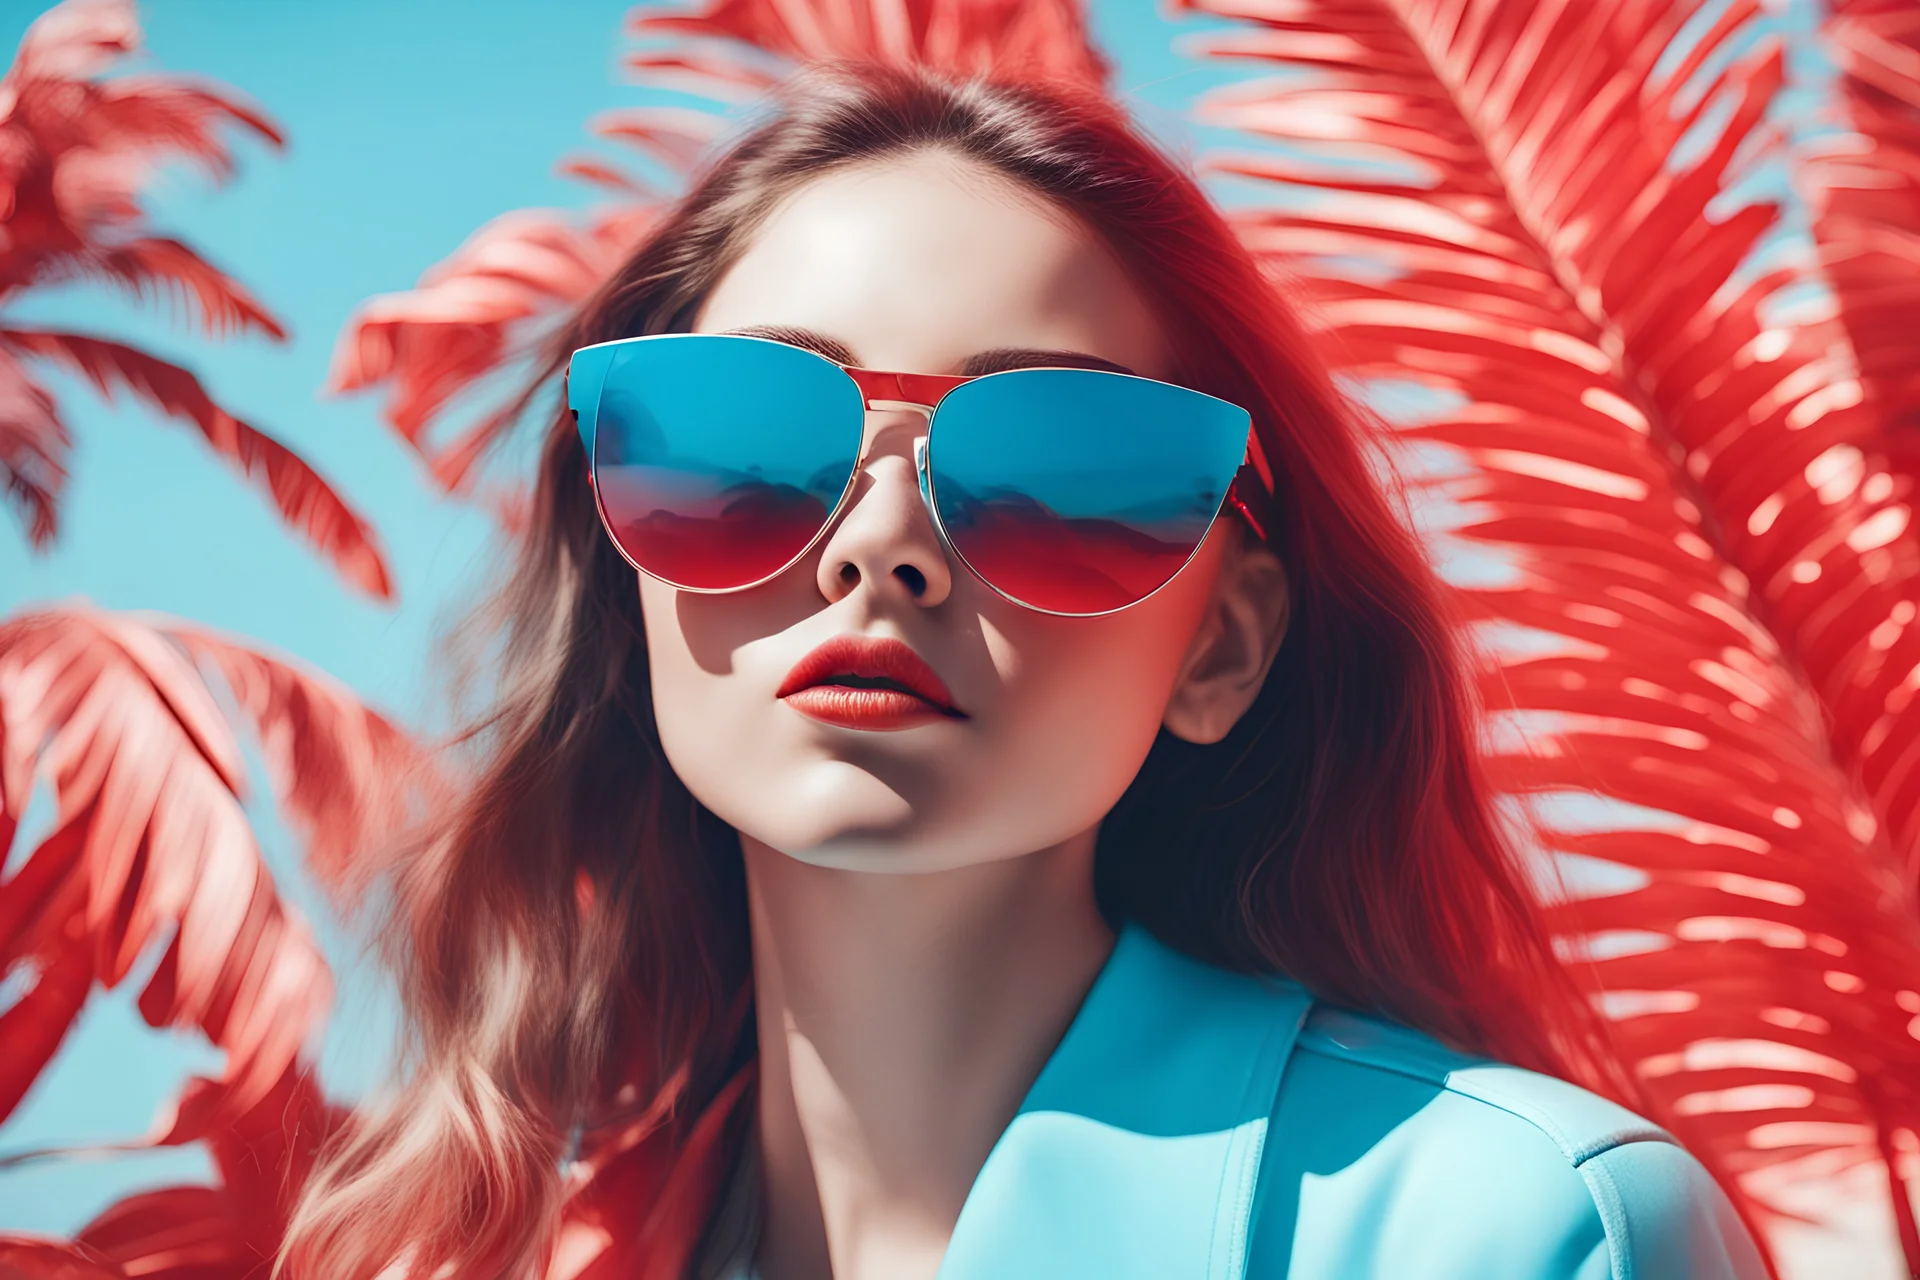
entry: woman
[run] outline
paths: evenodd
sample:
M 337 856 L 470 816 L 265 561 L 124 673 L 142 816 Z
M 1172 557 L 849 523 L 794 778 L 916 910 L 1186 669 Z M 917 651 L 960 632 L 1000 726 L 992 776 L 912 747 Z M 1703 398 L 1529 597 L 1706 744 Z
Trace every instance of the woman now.
M 1471 704 L 1429 569 L 1371 472 L 1352 416 L 1271 289 L 1195 185 L 1104 104 L 1040 91 L 861 66 L 813 74 L 716 163 L 561 336 L 569 406 L 548 429 L 530 531 L 505 596 L 498 694 L 473 792 L 399 878 L 395 932 L 415 1058 L 401 1094 L 335 1147 L 299 1210 L 283 1260 L 295 1276 L 572 1274 L 599 1249 L 606 1274 L 805 1277 L 1760 1276 L 1764 1269 L 1723 1194 L 1662 1131 L 1567 1081 L 1622 1094 L 1598 1026 L 1556 964 L 1475 768 Z M 566 1167 L 599 1171 L 570 1202 Z

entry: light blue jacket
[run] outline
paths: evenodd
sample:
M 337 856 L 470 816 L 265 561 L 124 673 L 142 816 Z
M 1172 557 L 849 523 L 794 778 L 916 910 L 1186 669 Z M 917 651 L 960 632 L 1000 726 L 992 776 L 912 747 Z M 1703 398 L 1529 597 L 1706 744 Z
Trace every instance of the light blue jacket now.
M 1575 1085 L 1457 1053 L 1398 1025 L 1317 1005 L 1298 984 L 1235 975 L 1193 962 L 1129 927 L 1016 1117 L 990 1154 L 961 1212 L 940 1274 L 943 1280 L 1499 1280 L 1760 1280 L 1766 1271 L 1729 1202 L 1696 1161 L 1661 1129 Z

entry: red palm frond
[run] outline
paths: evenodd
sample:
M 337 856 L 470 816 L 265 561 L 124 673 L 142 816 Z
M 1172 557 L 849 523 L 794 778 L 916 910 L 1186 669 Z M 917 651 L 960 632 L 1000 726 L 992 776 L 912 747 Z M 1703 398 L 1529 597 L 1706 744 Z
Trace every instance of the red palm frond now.
M 656 107 L 652 108 L 629 108 L 601 113 L 589 122 L 589 131 L 598 137 L 622 143 L 647 156 L 679 176 L 688 174 L 707 153 L 724 128 L 725 119 L 711 112 L 681 107 Z
M 140 301 L 161 300 L 215 338 L 255 331 L 277 341 L 288 337 L 280 323 L 250 291 L 177 240 L 165 237 L 137 237 L 40 259 L 27 284 L 41 286 L 78 281 L 102 281 L 123 290 Z
M 235 125 L 274 147 L 284 146 L 285 138 L 278 126 L 258 108 L 226 86 L 179 75 L 126 75 L 100 86 L 100 97 L 86 126 L 110 146 L 164 150 L 197 164 L 213 178 L 224 179 L 235 171 L 234 157 L 219 131 Z
M 92 1245 L 91 1252 L 107 1255 L 114 1267 L 112 1274 L 164 1280 L 264 1280 L 270 1269 L 270 1255 L 265 1259 L 249 1246 L 244 1228 L 219 1187 L 183 1185 L 136 1193 L 117 1201 L 84 1230 L 81 1238 Z
M 364 704 L 351 689 L 320 672 L 290 667 L 284 662 L 185 622 L 170 622 L 165 634 L 194 660 L 217 673 L 239 715 L 262 750 L 277 809 L 304 838 L 304 864 L 344 901 L 384 868 L 391 834 L 422 819 L 443 795 L 440 779 L 413 739 Z
M 325 1104 L 310 1075 L 289 1071 L 255 1104 L 237 1116 L 227 1114 L 223 1089 L 217 1081 L 189 1080 L 170 1126 L 156 1141 L 166 1145 L 204 1141 L 212 1156 L 218 1181 L 212 1186 L 175 1186 L 139 1193 L 116 1202 L 84 1228 L 70 1247 L 0 1235 L 0 1276 L 12 1280 L 94 1280 L 102 1276 L 136 1276 L 148 1280 L 263 1280 L 269 1273 L 293 1203 L 310 1172 L 319 1146 L 341 1121 L 341 1109 Z
M 391 579 L 372 527 L 295 452 L 219 407 L 190 372 L 123 344 L 84 335 L 0 327 L 0 349 L 57 363 L 89 379 L 105 396 L 121 389 L 168 415 L 194 425 L 213 450 L 268 496 L 289 526 L 325 556 L 348 579 L 379 599 L 392 599 Z
M 20 1237 L 0 1237 L 0 1276 L 10 1280 L 124 1280 L 125 1273 L 115 1266 L 97 1259 L 81 1247 L 61 1242 Z
M 654 201 L 662 199 L 664 194 L 619 166 L 593 157 L 583 156 L 570 156 L 562 159 L 556 166 L 556 173 L 608 192 L 623 199 Z
M 58 416 L 56 404 L 50 394 L 30 377 L 22 362 L 0 352 L 0 487 L 24 519 L 31 544 L 39 548 L 50 544 L 58 529 L 58 501 L 68 474 L 66 465 L 72 438 Z
M 228 1115 L 222 1085 L 211 1080 L 190 1080 L 179 1102 L 174 1122 L 161 1143 L 205 1142 L 213 1159 L 217 1180 L 214 1186 L 177 1186 L 136 1194 L 115 1203 L 80 1231 L 76 1243 L 130 1275 L 149 1280 L 263 1280 L 269 1273 L 294 1203 L 310 1172 L 320 1146 L 342 1121 L 342 1109 L 326 1104 L 310 1074 L 290 1070 L 257 1102 L 235 1118 Z
M 1857 532 L 1844 520 L 1803 519 L 1799 526 L 1822 576 L 1797 591 L 1804 600 L 1793 622 L 1805 639 L 1808 667 L 1831 709 L 1835 740 L 1844 757 L 1855 758 L 1912 876 L 1920 873 L 1920 709 L 1912 705 L 1920 667 L 1920 629 L 1912 626 L 1920 599 L 1920 537 L 1907 523 L 1920 466 L 1913 430 L 1920 425 L 1920 340 L 1911 319 L 1920 312 L 1920 18 L 1909 4 L 1872 0 L 1842 0 L 1833 5 L 1824 32 L 1840 71 L 1833 117 L 1801 151 L 1800 185 L 1811 201 L 1819 263 L 1837 308 L 1820 327 L 1830 332 L 1839 375 L 1832 392 L 1852 415 L 1875 429 L 1853 433 L 1838 468 L 1828 463 L 1823 491 L 1858 483 L 1860 496 L 1878 496 L 1885 506 L 1878 523 Z M 1833 566 L 1832 543 L 1858 541 L 1866 533 L 1865 584 L 1823 572 Z
M 4 81 L 11 87 L 19 83 L 85 80 L 98 75 L 141 47 L 141 34 L 132 0 L 84 0 L 78 3 L 57 4 L 41 15 L 29 28 L 18 47 L 14 64 Z M 0 98 L 0 107 L 12 107 L 11 99 Z
M 0 88 L 0 302 L 32 286 L 80 278 L 103 278 L 138 295 L 168 298 L 214 336 L 246 330 L 283 340 L 285 329 L 249 291 L 179 240 L 148 232 L 140 204 L 141 191 L 159 161 L 182 157 L 222 179 L 235 164 L 227 133 L 236 126 L 278 146 L 282 135 L 260 112 L 222 87 L 159 74 L 99 78 L 141 40 L 131 0 L 66 0 L 31 26 Z M 0 332 L 8 369 L 0 399 L 0 481 L 26 517 L 30 541 L 44 547 L 54 535 L 68 439 L 44 392 L 25 380 L 12 356 L 51 359 L 83 374 L 104 391 L 122 387 L 168 414 L 194 423 L 212 446 L 271 496 L 281 514 L 349 580 L 380 599 L 392 598 L 391 579 L 370 527 L 298 456 L 219 407 L 190 373 L 130 347 L 90 337 L 9 329 Z
M 139 189 L 160 161 L 185 158 L 218 179 L 232 173 L 235 161 L 224 131 L 235 125 L 276 146 L 284 140 L 275 124 L 228 89 L 175 76 L 150 74 L 99 79 L 118 59 L 139 48 L 140 34 L 131 0 L 66 0 L 30 26 L 0 87 L 0 215 L 8 220 L 8 242 L 0 257 L 0 293 L 36 278 L 54 259 L 93 247 L 140 219 Z
M 583 299 L 619 262 L 642 228 L 603 220 L 581 231 L 558 213 L 524 210 L 501 215 L 479 230 L 451 256 L 428 270 L 414 290 L 372 298 L 357 311 L 337 344 L 327 389 L 344 393 L 385 382 L 392 385 L 386 416 L 391 425 L 424 456 L 433 456 L 424 433 L 454 395 L 521 355 L 537 325 Z
M 490 408 L 443 447 L 425 439 L 453 398 L 525 358 L 549 329 L 627 256 L 650 227 L 664 197 L 651 182 L 597 157 L 568 157 L 561 170 L 623 199 L 580 223 L 549 211 L 519 211 L 496 218 L 423 276 L 416 289 L 371 299 L 349 321 L 338 342 L 327 389 L 344 392 L 385 385 L 387 421 L 428 461 L 431 474 L 450 492 L 469 488 L 481 456 L 520 416 L 518 402 Z M 759 97 L 804 61 L 858 57 L 919 63 L 960 71 L 1055 78 L 1096 86 L 1105 83 L 1107 62 L 1093 47 L 1079 0 L 797 0 L 713 0 L 688 9 L 642 6 L 630 12 L 626 29 L 647 44 L 625 61 L 638 82 L 729 103 Z M 727 122 L 720 114 L 675 106 L 606 112 L 589 123 L 594 135 L 632 148 L 678 181 L 696 165 Z
M 210 336 L 219 337 L 251 330 L 277 340 L 285 340 L 286 330 L 248 290 L 179 241 L 168 237 L 139 237 L 114 244 L 101 250 L 85 268 L 108 279 L 139 297 L 164 297 L 187 312 Z
M 21 999 L 0 1016 L 0 1119 L 9 1113 L 55 1050 L 95 981 L 116 986 L 156 944 L 165 948 L 138 1002 L 151 1025 L 196 1026 L 227 1053 L 226 1101 L 240 1112 L 268 1095 L 325 1016 L 331 997 L 331 976 L 304 923 L 283 903 L 255 845 L 244 807 L 244 763 L 240 739 L 197 662 L 216 669 L 256 731 L 290 816 L 312 831 L 337 870 L 353 845 L 371 848 L 385 825 L 408 817 L 397 779 L 416 776 L 412 754 L 392 729 L 329 682 L 195 628 L 72 607 L 20 615 L 0 625 L 0 860 L 39 780 L 52 790 L 51 832 L 0 885 L 0 972 L 26 984 Z M 202 1097 L 196 1123 L 208 1128 Z
M 1596 793 L 1614 804 L 1542 810 L 1547 846 L 1610 873 L 1559 912 L 1611 999 L 1623 1045 L 1663 1118 L 1722 1168 L 1738 1173 L 1820 1149 L 1878 1164 L 1884 1139 L 1920 1115 L 1920 1042 L 1906 1031 L 1920 939 L 1896 858 L 1826 730 L 1816 689 L 1841 655 L 1809 656 L 1808 638 L 1842 646 L 1859 623 L 1798 593 L 1818 576 L 1851 595 L 1908 577 L 1914 556 L 1880 536 L 1906 513 L 1893 488 L 1850 465 L 1875 423 L 1852 410 L 1826 333 L 1771 330 L 1760 321 L 1778 278 L 1746 282 L 1738 272 L 1778 217 L 1770 206 L 1720 209 L 1745 160 L 1770 144 L 1764 113 L 1780 80 L 1779 52 L 1746 38 L 1759 7 L 1737 1 L 1681 44 L 1682 28 L 1703 6 L 1528 4 L 1467 0 L 1189 0 L 1185 6 L 1257 24 L 1209 43 L 1210 53 L 1267 60 L 1291 74 L 1213 94 L 1202 116 L 1289 143 L 1288 153 L 1229 158 L 1220 169 L 1286 186 L 1286 200 L 1239 214 L 1244 238 L 1308 296 L 1331 359 L 1352 378 L 1416 384 L 1435 407 L 1398 437 L 1453 470 L 1428 476 L 1427 493 L 1454 506 L 1434 534 L 1444 557 L 1502 566 L 1496 581 L 1463 592 L 1498 660 L 1487 682 L 1501 782 L 1516 794 Z
M 769 88 L 790 64 L 856 58 L 931 65 L 957 73 L 1059 79 L 1097 87 L 1104 84 L 1110 67 L 1090 42 L 1083 6 L 1070 0 L 852 0 L 848 3 L 784 3 L 780 0 L 710 0 L 692 10 L 663 6 L 640 6 L 628 16 L 628 33 L 643 39 L 662 37 L 700 41 L 731 40 L 772 56 L 773 64 L 740 58 L 714 66 L 720 98 L 742 87 Z M 702 72 L 702 66 L 680 59 L 685 50 L 668 49 L 663 56 L 676 59 L 665 68 L 683 75 Z M 662 54 L 646 50 L 628 58 L 628 67 L 644 73 L 659 65 L 649 60 Z
M 1838 86 L 1844 134 L 1825 139 L 1809 167 L 1809 190 L 1818 211 L 1815 226 L 1823 266 L 1840 301 L 1840 315 L 1859 358 L 1863 378 L 1891 424 L 1920 428 L 1920 336 L 1911 318 L 1920 312 L 1920 14 L 1908 0 L 1832 0 L 1823 35 L 1841 73 Z

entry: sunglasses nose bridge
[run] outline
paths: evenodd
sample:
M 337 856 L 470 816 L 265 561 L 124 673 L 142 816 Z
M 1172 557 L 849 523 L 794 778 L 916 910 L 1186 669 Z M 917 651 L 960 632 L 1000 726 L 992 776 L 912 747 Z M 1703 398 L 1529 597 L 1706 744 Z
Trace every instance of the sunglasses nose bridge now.
M 932 497 L 928 461 L 929 432 L 924 432 L 914 439 L 912 460 L 920 497 L 928 518 L 942 547 L 951 557 L 954 553 Z M 864 406 L 868 413 L 906 411 L 921 414 L 930 429 L 936 406 L 920 401 L 863 395 Z M 860 455 L 855 464 L 856 472 L 866 465 L 872 438 L 871 434 L 863 441 Z
M 903 411 L 918 413 L 924 418 L 929 428 L 935 407 L 921 402 L 874 397 L 864 397 L 864 405 L 867 413 L 883 413 Z M 867 464 L 876 432 L 868 431 L 864 436 L 855 466 L 856 472 Z M 927 436 L 924 432 L 916 439 L 915 447 L 916 460 L 924 451 Z
M 865 406 L 868 411 L 881 412 L 902 410 L 916 412 L 930 419 L 933 413 L 933 406 L 917 401 L 871 397 L 866 397 Z

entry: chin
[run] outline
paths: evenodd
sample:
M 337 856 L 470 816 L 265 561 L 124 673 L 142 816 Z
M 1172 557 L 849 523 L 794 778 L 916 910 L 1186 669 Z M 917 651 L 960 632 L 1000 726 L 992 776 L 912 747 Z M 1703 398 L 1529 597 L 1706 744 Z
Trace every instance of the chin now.
M 1025 852 L 1049 847 L 1067 836 L 1051 837 L 984 830 L 977 824 L 912 821 L 902 824 L 847 826 L 805 838 L 761 839 L 762 843 L 806 865 L 839 870 L 898 875 L 940 873 L 1018 858 Z
M 910 813 L 863 821 L 843 813 L 838 821 L 809 826 L 805 831 L 789 828 L 764 835 L 750 826 L 741 829 L 769 847 L 803 864 L 831 869 L 886 874 L 922 874 L 943 872 L 1017 855 L 1000 851 L 1011 846 L 985 838 L 986 832 L 956 829 L 950 824 L 925 821 Z
M 825 869 L 875 874 L 908 875 L 950 870 L 966 863 L 944 861 L 892 843 L 878 843 L 862 838 L 849 838 L 798 849 L 787 849 L 774 846 L 780 852 L 798 862 Z
M 928 842 L 910 819 L 906 822 L 843 823 L 824 828 L 810 824 L 805 832 L 788 829 L 764 836 L 743 827 L 762 843 L 796 861 L 813 866 L 840 870 L 895 874 L 909 874 L 948 869 L 969 860 L 960 850 L 940 847 L 940 842 Z
M 1031 795 L 1008 804 L 1014 790 L 1004 782 L 974 777 L 963 787 L 941 786 L 936 765 L 924 765 L 902 777 L 896 761 L 889 781 L 863 765 L 844 760 L 813 761 L 771 786 L 747 792 L 730 779 L 710 798 L 697 786 L 694 791 L 719 817 L 747 837 L 803 864 L 830 869 L 888 874 L 930 874 L 1007 860 L 1058 844 L 1095 825 L 1112 802 L 1063 805 L 1061 794 Z M 1091 788 L 1087 802 L 1103 800 L 1105 788 Z
M 949 872 L 994 861 L 1008 860 L 1019 855 L 987 855 L 976 849 L 954 848 L 904 848 L 896 843 L 876 843 L 861 839 L 829 843 L 797 851 L 779 850 L 784 854 L 808 865 L 835 870 L 895 875 L 919 875 Z

